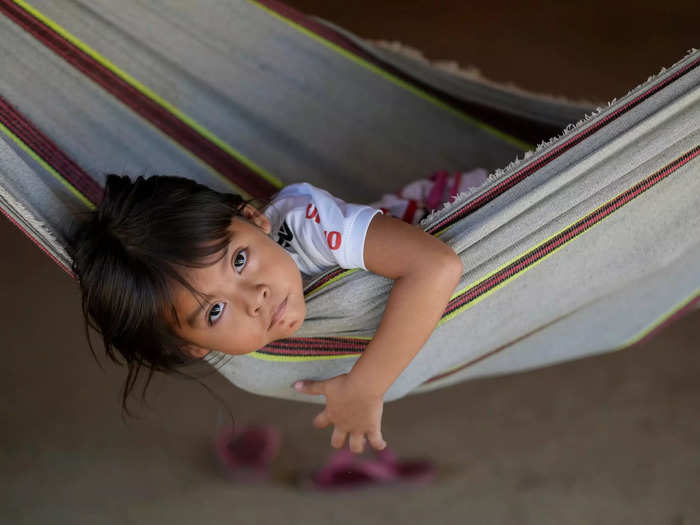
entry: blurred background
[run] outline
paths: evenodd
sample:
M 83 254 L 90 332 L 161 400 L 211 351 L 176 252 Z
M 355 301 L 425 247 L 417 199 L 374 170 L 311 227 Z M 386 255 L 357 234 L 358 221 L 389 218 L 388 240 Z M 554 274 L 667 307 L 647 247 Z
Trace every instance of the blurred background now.
M 155 376 L 146 406 L 136 409 L 141 418 L 124 422 L 120 416 L 120 393 L 125 373 L 100 356 L 104 370 L 94 362 L 84 336 L 77 285 L 5 219 L 0 220 L 0 281 L 3 369 L 0 385 L 0 456 L 0 523 L 169 523 L 391 523 L 400 521 L 454 523 L 660 523 L 677 525 L 700 523 L 700 417 L 700 310 L 682 319 L 652 340 L 624 351 L 511 376 L 478 380 L 388 404 L 384 412 L 384 437 L 402 458 L 429 458 L 439 466 L 438 480 L 425 488 L 389 487 L 329 495 L 300 490 L 293 482 L 295 475 L 321 467 L 330 454 L 330 429 L 315 430 L 310 423 L 321 407 L 258 397 L 237 390 L 215 373 L 204 382 L 223 399 L 242 423 L 273 423 L 282 432 L 283 444 L 267 485 L 233 484 L 217 469 L 212 442 L 224 410 L 202 386 L 184 379 Z M 399 42 L 422 51 L 428 59 L 457 61 L 464 69 L 475 67 L 487 78 L 537 92 L 600 104 L 619 96 L 700 45 L 700 4 L 684 0 L 644 5 L 637 2 L 493 2 L 475 5 L 455 0 L 356 0 L 351 3 L 293 0 L 285 3 L 303 12 L 324 18 L 365 38 Z

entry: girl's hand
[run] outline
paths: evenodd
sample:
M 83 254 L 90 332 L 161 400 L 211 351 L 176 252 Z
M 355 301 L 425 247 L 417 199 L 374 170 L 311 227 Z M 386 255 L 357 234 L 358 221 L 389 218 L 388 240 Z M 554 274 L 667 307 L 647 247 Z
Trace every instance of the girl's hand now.
M 324 381 L 298 381 L 294 386 L 297 391 L 312 395 L 324 395 L 326 399 L 326 408 L 315 417 L 312 424 L 317 428 L 324 428 L 334 423 L 334 429 L 331 439 L 331 446 L 335 448 L 342 448 L 348 435 L 351 451 L 358 454 L 363 452 L 366 438 L 376 450 L 383 450 L 386 446 L 381 433 L 381 420 L 383 408 L 383 398 L 354 381 L 352 374 L 344 374 Z

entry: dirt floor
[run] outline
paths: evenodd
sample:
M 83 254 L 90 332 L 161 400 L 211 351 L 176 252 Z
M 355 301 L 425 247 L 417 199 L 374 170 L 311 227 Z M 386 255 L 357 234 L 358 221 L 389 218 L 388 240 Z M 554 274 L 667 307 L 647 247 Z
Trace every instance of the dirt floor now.
M 156 377 L 142 418 L 125 424 L 120 417 L 118 396 L 125 373 L 102 358 L 104 371 L 93 360 L 84 338 L 77 285 L 5 219 L 0 220 L 0 305 L 3 321 L 0 342 L 4 358 L 0 397 L 0 490 L 0 523 L 15 524 L 321 524 L 338 523 L 619 524 L 700 524 L 700 417 L 700 310 L 684 318 L 649 342 L 624 351 L 516 375 L 479 380 L 387 404 L 384 414 L 384 436 L 401 457 L 428 457 L 439 465 L 438 480 L 426 487 L 395 487 L 330 495 L 304 491 L 293 483 L 294 477 L 321 465 L 330 453 L 330 430 L 316 431 L 310 424 L 319 407 L 257 397 L 237 390 L 216 374 L 205 381 L 244 422 L 274 423 L 283 433 L 283 445 L 269 482 L 261 485 L 234 484 L 224 477 L 214 462 L 212 442 L 222 410 L 216 401 L 201 385 L 175 378 Z M 513 1 L 475 5 L 455 0 L 321 2 L 317 0 L 295 0 L 287 3 L 332 21 L 364 37 L 399 41 L 424 51 L 431 59 L 452 59 L 477 68 L 488 78 L 574 99 L 605 101 L 621 94 L 699 45 L 700 7 L 688 1 L 643 5 L 631 2 L 527 3 Z

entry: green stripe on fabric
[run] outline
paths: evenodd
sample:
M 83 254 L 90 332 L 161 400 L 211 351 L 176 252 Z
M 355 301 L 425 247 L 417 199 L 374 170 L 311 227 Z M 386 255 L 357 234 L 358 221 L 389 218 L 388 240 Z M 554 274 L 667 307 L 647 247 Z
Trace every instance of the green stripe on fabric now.
M 62 27 L 23 0 L 13 0 L 16 4 L 46 25 L 65 39 L 80 49 L 96 61 L 129 84 L 150 99 L 162 107 L 188 126 L 232 156 L 272 184 L 280 188 L 284 185 L 281 181 L 246 157 L 200 124 L 127 73 Z M 180 144 L 174 142 L 179 147 L 186 151 Z M 230 183 L 227 178 L 222 177 L 226 182 Z
M 23 141 L 5 126 L 0 122 L 0 130 L 10 137 L 15 143 L 28 154 L 57 180 L 62 184 L 91 211 L 96 209 L 95 205 L 77 189 L 72 185 L 50 165 Z
M 307 29 L 293 21 L 288 19 L 271 9 L 255 0 L 250 0 L 250 2 L 279 20 L 289 25 L 298 31 L 338 53 L 344 57 L 415 95 L 450 113 L 458 118 L 487 132 L 524 151 L 533 150 L 534 146 L 478 120 L 452 107 L 433 96 L 373 64 L 359 57 L 328 40 Z

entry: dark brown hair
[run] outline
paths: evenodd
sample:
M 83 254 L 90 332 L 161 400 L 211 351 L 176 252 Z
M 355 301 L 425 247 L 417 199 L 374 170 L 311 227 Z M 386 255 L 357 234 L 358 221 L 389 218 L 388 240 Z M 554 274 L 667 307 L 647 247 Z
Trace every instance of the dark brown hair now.
M 92 327 L 101 334 L 106 353 L 113 362 L 127 366 L 128 372 L 122 395 L 122 410 L 131 415 L 126 402 L 142 370 L 147 369 L 148 375 L 141 394 L 143 399 L 154 372 L 178 372 L 177 368 L 197 360 L 184 351 L 185 342 L 175 334 L 167 320 L 168 313 L 177 318 L 171 295 L 172 284 L 181 283 L 201 300 L 201 296 L 182 275 L 183 268 L 203 267 L 213 263 L 211 256 L 223 250 L 229 240 L 228 229 L 233 218 L 239 216 L 246 202 L 239 195 L 218 192 L 186 178 L 171 176 L 139 177 L 132 181 L 129 177 L 110 174 L 107 178 L 104 196 L 97 209 L 76 227 L 71 237 L 70 250 L 73 261 L 72 269 L 78 277 L 82 294 L 82 307 L 89 346 L 96 357 L 87 327 Z

